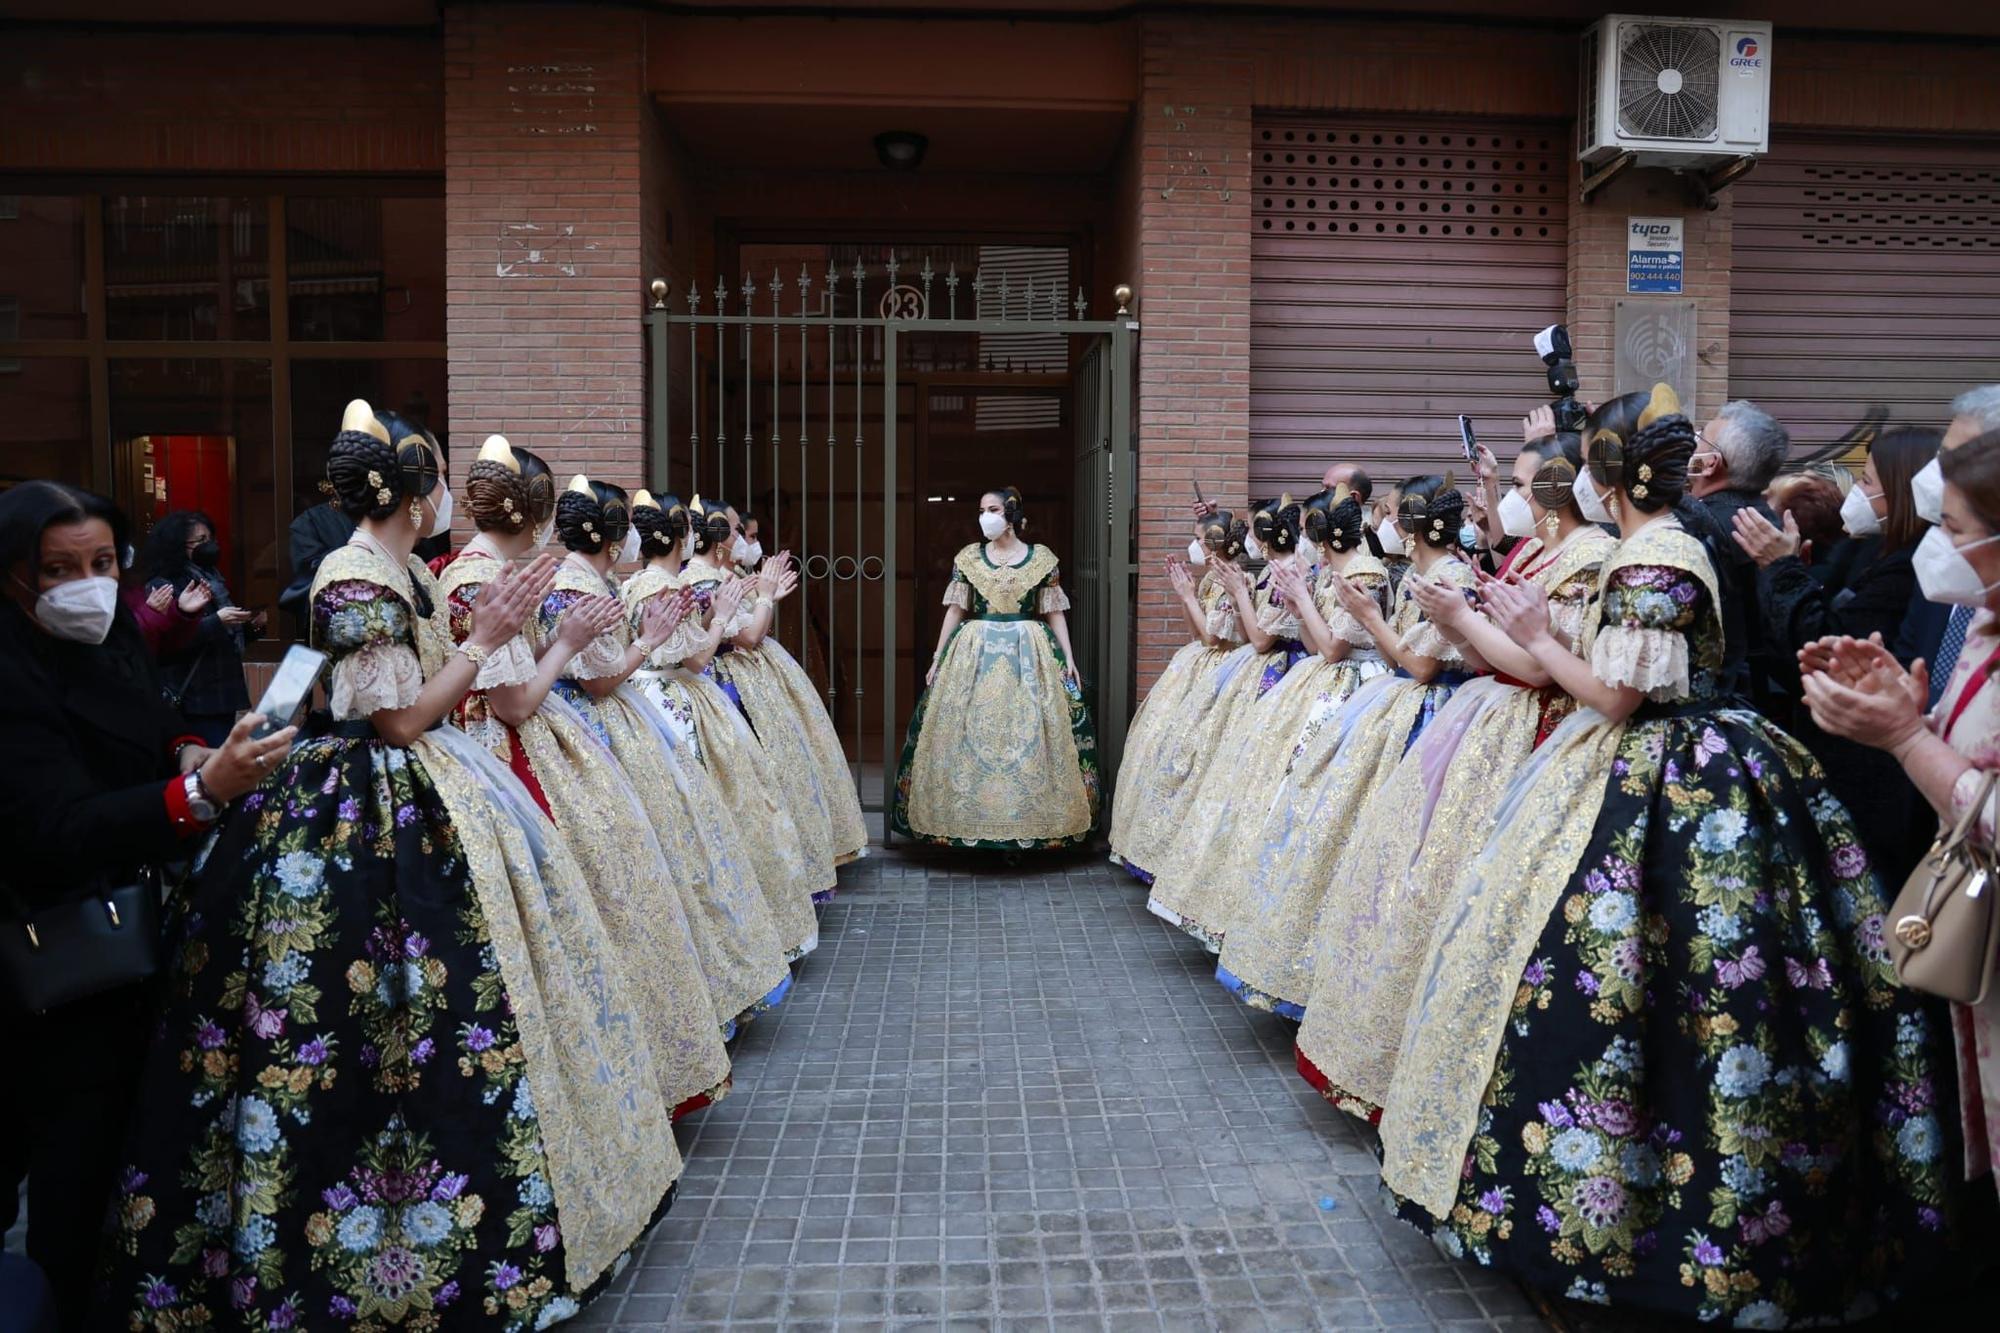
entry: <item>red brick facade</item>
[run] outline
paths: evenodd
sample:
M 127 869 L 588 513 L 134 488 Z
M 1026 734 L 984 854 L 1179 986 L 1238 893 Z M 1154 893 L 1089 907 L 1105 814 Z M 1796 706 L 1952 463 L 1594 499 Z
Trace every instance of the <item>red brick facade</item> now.
M 471 442 L 497 431 L 548 458 L 560 475 L 583 470 L 627 487 L 641 484 L 645 406 L 641 165 L 642 117 L 651 114 L 644 80 L 644 18 L 626 9 L 483 7 L 448 10 L 444 46 L 449 374 L 455 432 Z M 453 470 L 462 477 L 475 452 L 459 448 Z

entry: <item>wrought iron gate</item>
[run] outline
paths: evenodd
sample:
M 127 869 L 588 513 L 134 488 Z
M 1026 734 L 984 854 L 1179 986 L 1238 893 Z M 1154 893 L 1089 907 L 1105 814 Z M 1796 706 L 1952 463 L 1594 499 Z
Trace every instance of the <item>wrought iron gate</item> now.
M 1114 318 L 1091 320 L 1083 293 L 992 274 L 856 260 L 853 265 L 671 290 L 655 280 L 647 319 L 650 372 L 649 484 L 655 493 L 723 498 L 756 515 L 767 554 L 789 548 L 800 562 L 800 590 L 781 607 L 773 631 L 810 671 L 840 732 L 865 808 L 887 816 L 903 735 L 940 617 L 937 532 L 956 531 L 967 541 L 977 489 L 938 475 L 923 435 L 948 417 L 1015 444 L 983 464 L 987 481 L 1020 484 L 1033 510 L 1038 496 L 1070 514 L 1064 581 L 1072 600 L 1071 639 L 1096 724 L 1107 791 L 1121 750 L 1131 691 L 1133 352 L 1139 325 L 1120 308 Z M 1068 454 L 1035 468 L 1029 441 Z

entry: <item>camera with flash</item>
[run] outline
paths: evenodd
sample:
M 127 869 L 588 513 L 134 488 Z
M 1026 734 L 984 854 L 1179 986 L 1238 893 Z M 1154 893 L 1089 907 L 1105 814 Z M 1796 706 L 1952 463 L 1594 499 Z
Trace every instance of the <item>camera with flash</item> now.
M 1554 323 L 1539 332 L 1534 337 L 1535 349 L 1547 368 L 1547 381 L 1550 391 L 1557 395 L 1550 404 L 1557 431 L 1581 432 L 1588 413 L 1575 397 L 1579 382 L 1573 362 L 1572 345 L 1565 326 Z

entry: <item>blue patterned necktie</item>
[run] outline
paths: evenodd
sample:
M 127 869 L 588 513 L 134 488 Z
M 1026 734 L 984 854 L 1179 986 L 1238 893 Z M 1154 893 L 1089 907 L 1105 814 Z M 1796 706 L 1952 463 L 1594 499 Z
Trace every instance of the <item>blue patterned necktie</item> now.
M 1942 696 L 1965 644 L 1974 608 L 1954 605 L 1948 617 L 1930 672 L 1928 708 L 1934 709 Z

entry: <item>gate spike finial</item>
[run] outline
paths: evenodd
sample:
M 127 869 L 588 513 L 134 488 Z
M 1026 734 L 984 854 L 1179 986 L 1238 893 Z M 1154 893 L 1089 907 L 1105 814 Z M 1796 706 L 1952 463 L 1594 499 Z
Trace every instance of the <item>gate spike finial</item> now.
M 724 280 L 718 276 L 715 292 L 717 315 L 723 314 L 728 293 L 728 288 Z
M 1027 276 L 1026 289 L 1024 300 L 1025 315 L 1031 321 L 1035 316 L 1037 307 L 1035 277 L 1031 270 Z
M 687 297 L 688 307 L 690 315 L 698 313 L 702 297 L 695 283 L 691 279 Z
M 836 263 L 830 258 L 825 282 L 827 313 L 828 318 L 832 318 L 836 312 L 839 274 Z
M 955 259 L 949 261 L 946 282 L 948 293 L 949 318 L 956 319 L 956 295 L 960 280 L 956 272 Z
M 1001 274 L 1000 293 L 1000 319 L 1010 318 L 1011 310 L 1010 275 L 1004 268 Z
M 885 272 L 888 286 L 893 289 L 896 285 L 896 276 L 899 266 L 897 256 L 892 248 L 885 263 Z
M 754 297 L 756 289 L 755 280 L 746 272 L 741 287 L 743 298 L 743 310 L 745 315 L 753 314 Z
M 865 282 L 866 274 L 865 264 L 858 254 L 851 274 L 858 297 Z
M 978 319 L 983 317 L 983 296 L 985 288 L 983 273 L 983 268 L 975 269 L 975 273 L 970 285 L 974 295 L 974 307 L 973 318 Z
M 1079 286 L 1073 305 L 1076 312 L 1076 318 L 1080 322 L 1086 319 L 1089 303 L 1081 286 Z

